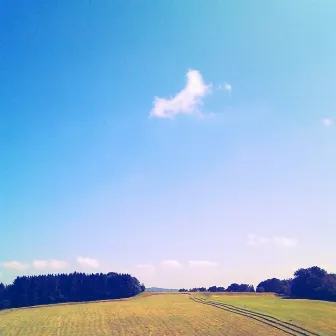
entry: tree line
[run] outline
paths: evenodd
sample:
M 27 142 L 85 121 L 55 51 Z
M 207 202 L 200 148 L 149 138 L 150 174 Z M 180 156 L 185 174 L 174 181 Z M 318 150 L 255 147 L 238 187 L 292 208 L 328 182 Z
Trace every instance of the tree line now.
M 212 286 L 208 288 L 202 287 L 196 287 L 188 289 L 183 288 L 178 290 L 180 291 L 178 292 L 255 292 L 254 286 L 253 285 L 243 284 L 232 283 L 231 285 L 226 288 L 221 286 L 217 287 L 218 286 Z
M 144 291 L 145 287 L 138 279 L 128 274 L 108 273 L 87 274 L 74 272 L 70 274 L 65 274 L 29 276 L 22 276 L 15 279 L 12 284 L 6 286 L 0 282 L 0 309 L 13 308 L 56 303 L 77 302 L 126 298 L 134 296 Z M 294 274 L 294 278 L 283 280 L 272 278 L 260 282 L 255 290 L 253 285 L 234 283 L 227 287 L 218 286 L 192 288 L 188 290 L 183 288 L 178 291 L 183 292 L 261 292 L 270 292 L 294 298 L 298 298 L 333 301 L 336 301 L 336 274 L 327 273 L 324 269 L 314 266 L 314 267 L 298 269 Z
M 126 298 L 134 296 L 145 290 L 145 286 L 140 283 L 138 279 L 128 274 L 120 274 L 111 272 L 107 274 L 100 273 L 94 274 L 88 274 L 75 272 L 70 274 L 55 274 L 17 277 L 12 284 L 6 286 L 0 282 L 0 309 L 13 308 L 49 304 L 58 303 L 91 301 L 98 300 Z
M 336 274 L 332 274 L 321 268 L 316 266 L 308 268 L 301 268 L 296 271 L 292 279 L 284 280 L 280 280 L 275 278 L 262 281 L 257 288 L 257 292 L 272 292 L 294 298 L 319 300 L 336 301 Z
M 276 293 L 276 294 L 292 298 L 308 299 L 332 301 L 336 301 L 336 274 L 332 274 L 321 268 L 316 266 L 308 268 L 301 268 L 296 271 L 293 278 L 282 280 L 275 278 L 267 279 L 259 283 L 256 289 L 256 291 L 252 285 L 234 283 L 226 288 L 222 287 L 212 286 L 208 288 L 203 287 L 187 289 L 182 288 L 178 291 L 183 292 L 251 292 L 257 292 L 261 293 L 266 292 Z

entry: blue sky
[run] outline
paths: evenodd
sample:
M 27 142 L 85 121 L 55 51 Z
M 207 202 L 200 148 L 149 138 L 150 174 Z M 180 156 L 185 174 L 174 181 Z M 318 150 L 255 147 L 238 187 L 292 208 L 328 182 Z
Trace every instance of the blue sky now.
M 335 273 L 336 195 L 336 53 L 335 29 L 336 2 L 332 0 L 217 1 L 213 0 L 113 1 L 23 2 L 19 4 L 4 0 L 0 2 L 0 223 L 1 233 L 0 256 L 0 281 L 8 283 L 17 275 L 70 271 L 127 271 L 137 276 L 149 286 L 184 287 L 242 282 L 255 283 L 268 277 L 289 277 L 299 267 L 319 265 Z

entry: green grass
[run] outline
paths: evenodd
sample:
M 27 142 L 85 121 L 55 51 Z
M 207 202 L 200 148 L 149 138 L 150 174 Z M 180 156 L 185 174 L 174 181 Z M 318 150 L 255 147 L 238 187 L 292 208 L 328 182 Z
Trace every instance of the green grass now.
M 205 299 L 235 306 L 242 309 L 269 315 L 281 320 L 309 330 L 321 335 L 336 336 L 336 303 L 319 301 L 303 300 L 283 299 L 271 294 L 246 294 L 208 293 L 201 296 Z
M 336 335 L 336 304 L 321 302 L 282 300 L 270 295 L 201 295 L 145 293 L 135 298 L 123 300 L 74 304 L 65 304 L 30 308 L 14 309 L 0 312 L 0 336 L 65 336 L 136 335 L 140 336 L 145 335 L 202 335 L 257 336 L 312 335 L 293 326 L 293 331 L 286 329 L 289 325 L 285 325 L 281 322 L 253 313 L 253 311 L 272 315 L 283 321 L 290 321 L 322 335 Z M 243 308 L 229 308 L 222 307 L 225 303 Z M 192 298 L 203 297 L 203 302 L 195 302 Z M 246 309 L 252 310 L 246 314 Z

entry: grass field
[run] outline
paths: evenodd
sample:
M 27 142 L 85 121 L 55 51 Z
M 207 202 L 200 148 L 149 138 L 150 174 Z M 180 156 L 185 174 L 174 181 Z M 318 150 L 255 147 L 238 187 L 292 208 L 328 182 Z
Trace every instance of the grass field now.
M 250 312 L 259 313 L 251 316 L 254 317 L 269 318 L 261 315 L 268 315 L 276 318 L 281 321 L 301 327 L 320 335 L 336 336 L 336 303 L 319 301 L 283 299 L 272 294 L 243 294 L 225 293 L 221 294 L 217 293 L 207 293 L 200 296 L 207 300 L 227 304 L 223 308 L 234 309 L 231 305 L 240 309 L 236 310 L 236 314 L 245 314 Z
M 282 319 L 291 319 L 304 327 L 314 330 L 321 335 L 336 335 L 335 323 L 336 311 L 336 304 L 287 300 L 283 300 L 267 295 L 252 296 L 240 295 L 219 295 L 205 296 L 181 294 L 157 294 L 145 293 L 136 298 L 128 300 L 89 303 L 56 305 L 52 306 L 17 309 L 0 312 L 0 336 L 32 336 L 53 335 L 62 336 L 79 335 L 83 336 L 94 335 L 188 335 L 250 335 L 255 336 L 260 335 L 271 336 L 297 334 L 290 331 L 285 332 L 275 328 L 272 324 L 268 325 L 241 312 L 211 305 L 212 302 L 217 301 L 217 305 L 228 304 L 265 313 L 271 313 Z M 281 306 L 283 301 L 290 311 L 287 318 L 286 307 L 277 308 L 277 304 Z M 298 335 L 312 335 L 301 330 Z M 206 302 L 197 302 L 190 298 L 201 300 Z

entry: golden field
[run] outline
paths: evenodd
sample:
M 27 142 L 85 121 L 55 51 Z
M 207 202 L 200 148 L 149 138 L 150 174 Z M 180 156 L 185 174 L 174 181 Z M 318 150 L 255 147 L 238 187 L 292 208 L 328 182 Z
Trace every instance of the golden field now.
M 311 305 L 307 311 L 312 315 L 299 314 L 295 318 L 296 324 L 301 317 L 299 327 L 306 328 L 306 331 L 293 327 L 291 331 L 280 326 L 286 322 L 286 316 L 280 311 L 271 309 L 269 313 L 277 315 L 280 322 L 275 321 L 266 324 L 263 316 L 254 316 L 252 310 L 265 306 L 265 300 L 269 300 L 270 296 L 261 295 L 253 297 L 254 303 L 249 308 L 252 314 L 239 310 L 241 306 L 246 310 L 248 298 L 244 295 L 216 295 L 208 296 L 181 294 L 157 294 L 145 293 L 133 299 L 99 302 L 71 304 L 15 309 L 0 312 L 0 336 L 30 336 L 55 335 L 59 336 L 118 335 L 221 335 L 271 335 L 336 335 L 335 323 L 336 311 L 336 304 L 322 303 L 322 308 L 320 302 L 301 302 L 299 307 L 295 306 L 297 310 L 304 309 L 305 305 Z M 320 327 L 321 321 L 317 320 L 315 327 L 313 319 L 320 316 L 321 308 L 324 315 L 322 324 L 327 325 L 324 329 Z M 237 309 L 224 309 L 219 304 L 227 301 Z M 268 308 L 260 308 L 259 311 L 266 314 Z M 280 305 L 283 300 L 273 296 L 273 300 L 278 300 Z M 285 300 L 292 304 L 297 300 Z M 202 300 L 207 302 L 196 302 Z

